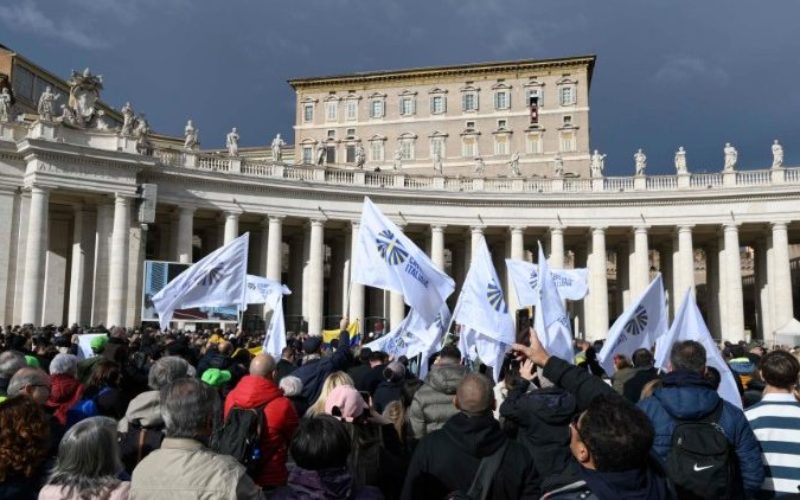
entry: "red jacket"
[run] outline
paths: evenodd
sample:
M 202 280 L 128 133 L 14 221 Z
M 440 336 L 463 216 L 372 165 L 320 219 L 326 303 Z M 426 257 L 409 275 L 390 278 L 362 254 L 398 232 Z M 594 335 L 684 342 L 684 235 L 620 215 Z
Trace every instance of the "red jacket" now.
M 232 407 L 250 409 L 265 405 L 264 409 L 267 425 L 267 432 L 263 435 L 261 444 L 262 456 L 268 457 L 264 464 L 264 468 L 258 475 L 255 482 L 261 487 L 286 485 L 288 474 L 286 464 L 288 453 L 288 446 L 299 423 L 298 417 L 290 400 L 284 396 L 282 391 L 272 380 L 268 380 L 262 377 L 248 375 L 243 377 L 226 398 L 224 408 L 224 414 L 226 419 Z

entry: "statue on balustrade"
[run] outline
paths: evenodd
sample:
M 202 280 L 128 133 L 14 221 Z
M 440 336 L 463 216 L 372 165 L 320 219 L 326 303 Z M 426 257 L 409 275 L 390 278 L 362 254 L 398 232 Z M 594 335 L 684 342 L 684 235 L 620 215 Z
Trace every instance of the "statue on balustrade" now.
M 10 122 L 12 96 L 8 93 L 8 88 L 4 87 L 0 93 L 0 123 Z
M 519 177 L 522 175 L 519 167 L 520 155 L 518 151 L 515 151 L 512 155 L 509 164 L 513 176 Z
M 738 157 L 738 153 L 736 149 L 730 143 L 726 143 L 724 149 L 724 172 L 730 172 L 734 171 L 737 164 Z
M 67 82 L 70 88 L 67 105 L 62 107 L 62 122 L 77 128 L 88 128 L 111 129 L 115 124 L 105 117 L 103 111 L 97 109 L 97 103 L 100 97 L 100 92 L 103 88 L 102 75 L 92 75 L 87 67 L 82 73 L 73 70 L 70 78 Z
M 688 173 L 687 164 L 686 152 L 683 146 L 680 146 L 674 157 L 674 163 L 677 175 L 682 175 Z
M 600 154 L 596 148 L 591 156 L 590 170 L 592 178 L 602 178 L 604 170 L 604 159 L 606 158 L 607 154 Z
M 319 166 L 323 166 L 326 162 L 327 157 L 326 153 L 326 149 L 321 141 L 316 142 L 316 164 Z
M 645 174 L 647 157 L 646 156 L 641 148 L 634 154 L 635 166 L 635 176 L 644 176 Z
M 557 178 L 562 178 L 564 175 L 564 164 L 563 159 L 558 152 L 554 158 L 554 176 Z
M 144 115 L 143 114 L 134 118 L 135 123 L 135 127 L 133 131 L 133 135 L 137 142 L 137 150 L 142 154 L 148 154 L 151 150 L 147 137 L 150 131 L 149 125 Z
M 355 163 L 357 168 L 363 169 L 366 161 L 366 155 L 365 150 L 361 144 L 358 144 L 355 148 Z
M 399 148 L 395 151 L 393 159 L 393 166 L 394 170 L 398 170 L 401 168 L 402 164 L 402 158 L 403 160 L 402 152 L 400 148 Z
M 134 128 L 136 124 L 135 121 L 135 114 L 130 102 L 126 102 L 122 108 L 121 113 L 123 117 L 123 123 L 121 129 L 121 134 L 125 136 L 129 136 L 133 135 Z
M 440 151 L 434 151 L 433 158 L 433 162 L 434 172 L 439 175 L 443 175 L 443 167 L 442 156 Z
M 287 145 L 278 133 L 271 143 L 272 157 L 272 161 L 279 164 L 282 160 L 282 152 L 281 148 Z
M 191 119 L 189 119 L 184 129 L 185 135 L 184 148 L 191 150 L 196 148 L 199 144 L 199 130 L 194 127 Z
M 782 168 L 784 159 L 784 154 L 783 147 L 779 143 L 777 139 L 775 139 L 772 148 L 773 159 L 772 168 Z
M 474 173 L 478 175 L 483 175 L 485 171 L 485 163 L 482 157 L 480 156 L 476 156 L 475 158 Z
M 60 98 L 60 94 L 54 94 L 52 91 L 50 86 L 46 86 L 45 90 L 41 93 L 38 103 L 37 110 L 41 120 L 50 122 L 53 121 L 55 101 Z
M 239 142 L 240 137 L 237 131 L 237 127 L 233 127 L 231 131 L 226 136 L 226 146 L 228 150 L 228 154 L 233 157 L 238 156 Z

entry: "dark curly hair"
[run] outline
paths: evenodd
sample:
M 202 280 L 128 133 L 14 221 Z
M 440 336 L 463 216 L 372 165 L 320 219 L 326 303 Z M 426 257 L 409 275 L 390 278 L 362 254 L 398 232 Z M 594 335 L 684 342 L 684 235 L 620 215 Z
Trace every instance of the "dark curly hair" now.
M 9 475 L 20 474 L 27 478 L 31 477 L 47 457 L 50 434 L 50 428 L 46 414 L 36 402 L 26 396 L 21 395 L 7 400 L 0 405 L 0 482 L 5 481 Z
M 598 471 L 605 472 L 615 472 L 640 468 L 646 464 L 654 439 L 654 429 L 647 415 L 640 409 L 620 396 L 615 394 L 596 397 L 587 408 L 579 423 L 579 435 L 589 450 Z

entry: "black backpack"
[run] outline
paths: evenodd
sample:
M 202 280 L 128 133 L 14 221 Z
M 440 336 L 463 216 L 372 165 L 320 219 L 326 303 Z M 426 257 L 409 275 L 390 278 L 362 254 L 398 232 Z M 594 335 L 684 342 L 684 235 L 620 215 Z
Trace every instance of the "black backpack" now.
M 246 409 L 235 407 L 231 409 L 216 441 L 215 451 L 222 454 L 230 455 L 246 467 L 248 474 L 254 478 L 259 472 L 259 466 L 264 458 L 260 445 L 261 439 L 267 429 L 267 421 L 264 412 L 265 405 L 256 408 Z
M 666 461 L 666 470 L 681 499 L 712 499 L 731 498 L 733 492 L 737 490 L 736 458 L 732 447 L 719 423 L 724 404 L 721 399 L 713 412 L 703 419 L 693 421 L 678 419 L 672 435 L 672 445 Z

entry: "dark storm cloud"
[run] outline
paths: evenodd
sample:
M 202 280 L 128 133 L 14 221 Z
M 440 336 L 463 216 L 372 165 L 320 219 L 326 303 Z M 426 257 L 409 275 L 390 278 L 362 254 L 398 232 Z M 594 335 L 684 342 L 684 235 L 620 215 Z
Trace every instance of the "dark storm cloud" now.
M 598 58 L 591 94 L 592 147 L 607 153 L 609 174 L 630 174 L 634 149 L 642 146 L 648 154 L 651 173 L 672 173 L 672 154 L 679 144 L 686 146 L 691 171 L 720 171 L 723 145 L 728 140 L 738 147 L 742 166 L 749 168 L 769 166 L 771 140 L 778 137 L 785 146 L 787 164 L 800 163 L 800 131 L 795 118 L 800 105 L 796 84 L 800 73 L 800 42 L 795 26 L 800 16 L 800 3 L 795 0 L 757 2 L 710 0 L 561 0 L 426 0 L 296 0 L 288 2 L 245 0 L 0 0 L 0 41 L 63 77 L 73 68 L 89 66 L 106 77 L 105 100 L 118 107 L 128 99 L 162 132 L 180 134 L 187 117 L 200 126 L 203 145 L 221 147 L 225 134 L 233 125 L 240 129 L 243 146 L 265 144 L 277 132 L 290 137 L 294 118 L 293 94 L 285 81 L 293 77 L 521 58 L 545 58 L 594 53 Z

